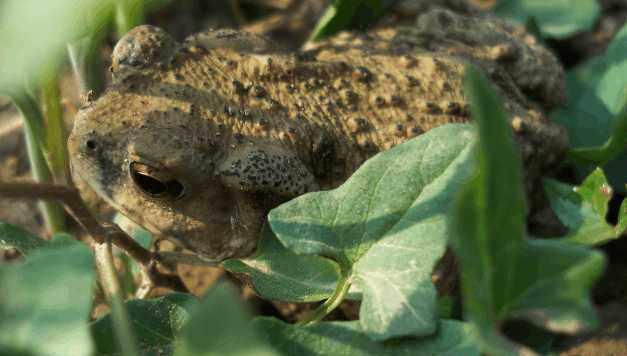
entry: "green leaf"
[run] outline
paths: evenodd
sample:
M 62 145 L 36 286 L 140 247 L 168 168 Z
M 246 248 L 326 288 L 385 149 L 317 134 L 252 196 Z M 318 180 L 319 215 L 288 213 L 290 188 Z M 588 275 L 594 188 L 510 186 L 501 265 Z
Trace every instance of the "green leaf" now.
M 163 350 L 172 351 L 176 336 L 184 323 L 189 317 L 189 310 L 196 300 L 192 295 L 180 293 L 172 293 L 162 297 L 149 300 L 132 300 L 125 303 L 126 308 L 133 327 L 133 332 L 138 342 L 142 355 L 163 355 Z M 90 324 L 90 328 L 96 351 L 96 355 L 121 355 L 118 342 L 113 329 L 113 323 L 110 313 Z
M 25 263 L 2 266 L 0 270 L 0 341 L 0 349 L 10 349 L 16 352 L 30 353 L 40 355 L 86 355 L 92 352 L 92 344 L 86 322 L 91 308 L 93 276 L 93 260 L 91 254 L 84 245 L 76 243 L 69 247 L 63 248 L 41 249 L 30 254 Z
M 0 222 L 0 249 L 16 248 L 21 254 L 26 255 L 30 254 L 31 252 L 40 248 L 48 242 L 19 227 L 9 224 Z
M 65 52 L 67 43 L 97 31 L 102 31 L 110 19 L 114 4 L 114 0 L 48 0 L 44 2 L 37 1 L 5 0 L 0 4 L 0 41 L 3 45 L 3 49 L 0 55 L 0 92 L 23 86 L 25 78 L 31 78 L 35 75 L 39 75 L 45 64 L 53 63 L 62 58 Z
M 361 328 L 359 322 L 324 322 L 307 326 L 290 325 L 273 318 L 264 317 L 255 319 L 253 323 L 256 327 L 269 342 L 285 355 L 314 356 L 324 355 L 379 356 L 401 356 L 406 355 L 419 356 L 424 355 L 453 356 L 471 356 L 480 354 L 475 336 L 470 325 L 462 322 L 444 320 L 440 322 L 437 334 L 423 338 L 407 338 L 385 342 L 376 342 L 371 340 Z
M 624 107 L 627 101 L 627 26 L 625 24 L 615 36 L 609 46 L 604 56 L 605 70 L 596 87 L 598 95 L 608 108 L 611 114 L 617 115 Z
M 22 255 L 28 255 L 42 248 L 50 249 L 55 248 L 63 248 L 76 244 L 76 240 L 72 235 L 65 233 L 57 233 L 53 235 L 51 240 L 44 240 L 19 227 L 9 224 L 0 222 L 0 249 L 13 248 L 17 249 Z
M 362 328 L 373 338 L 378 340 L 407 335 L 425 335 L 434 333 L 437 325 L 436 308 L 436 292 L 431 280 L 431 273 L 435 264 L 443 254 L 448 234 L 447 223 L 449 205 L 455 192 L 468 177 L 470 170 L 470 145 L 473 135 L 469 125 L 448 125 L 437 128 L 378 155 L 367 161 L 340 187 L 335 190 L 305 194 L 271 211 L 268 218 L 273 231 L 284 245 L 298 254 L 310 254 L 329 257 L 339 263 L 343 275 L 363 293 L 360 317 Z
M 607 223 L 605 218 L 607 214 L 609 201 L 612 195 L 612 191 L 601 169 L 597 168 L 578 188 L 552 180 L 545 180 L 544 186 L 553 209 L 562 222 L 570 229 L 569 234 L 563 238 L 568 241 L 588 245 L 600 244 L 619 237 L 624 230 L 621 231 L 619 226 L 613 226 Z
M 256 292 L 265 299 L 298 302 L 310 302 L 319 301 L 329 297 L 333 292 L 340 275 L 339 266 L 332 260 L 317 256 L 304 256 L 298 255 L 284 247 L 277 239 L 268 226 L 263 229 L 256 253 L 252 256 L 242 259 L 233 259 L 223 262 L 223 267 L 232 272 L 249 274 Z
M 567 74 L 567 88 L 569 99 L 569 105 L 552 113 L 553 120 L 561 124 L 567 129 L 573 150 L 570 155 L 580 163 L 579 170 L 582 179 L 590 173 L 597 165 L 604 164 L 603 168 L 613 188 L 622 192 L 626 192 L 624 184 L 627 180 L 627 172 L 624 168 L 627 164 L 627 104 L 627 45 L 627 25 L 625 25 L 614 38 L 604 55 L 592 59 Z
M 261 339 L 250 324 L 248 312 L 239 303 L 239 297 L 229 286 L 223 283 L 219 283 L 209 290 L 201 302 L 190 310 L 191 317 L 184 325 L 177 342 L 175 356 L 202 356 L 206 355 L 219 356 L 276 356 L 281 355 L 276 352 Z
M 522 24 L 526 22 L 529 17 L 534 18 L 544 36 L 548 37 L 563 38 L 573 35 L 575 33 L 591 29 L 600 13 L 600 7 L 596 0 L 553 0 L 549 1 L 539 0 L 500 0 L 494 10 L 499 15 L 511 18 Z
M 326 10 L 319 20 L 311 34 L 311 40 L 316 41 L 326 38 L 342 30 L 355 29 L 363 30 L 374 23 L 384 15 L 387 10 L 397 1 L 395 0 L 335 0 Z
M 622 232 L 624 235 L 627 231 L 627 199 L 623 199 L 623 201 L 620 206 L 619 211 L 618 223 L 616 227 L 617 230 Z
M 348 27 L 349 24 L 357 10 L 357 6 L 359 6 L 364 0 L 353 1 L 351 5 L 348 1 L 335 1 L 329 5 L 318 21 L 311 35 L 311 40 L 316 41 L 321 40 Z
M 609 139 L 602 145 L 597 147 L 587 147 L 571 149 L 569 153 L 570 157 L 576 160 L 586 163 L 590 162 L 592 163 L 603 164 L 618 156 L 625 151 L 625 147 L 627 147 L 627 104 L 624 107 L 614 120 Z
M 452 216 L 451 227 L 454 233 L 451 242 L 460 264 L 464 310 L 466 318 L 476 325 L 483 339 L 486 353 L 499 355 L 522 353 L 525 349 L 506 340 L 499 332 L 498 326 L 508 319 L 524 319 L 549 330 L 557 332 L 573 333 L 593 328 L 597 325 L 596 315 L 588 296 L 589 290 L 602 271 L 604 264 L 603 255 L 583 247 L 554 240 L 529 240 L 525 238 L 525 195 L 522 187 L 521 160 L 518 152 L 514 150 L 513 139 L 502 102 L 491 88 L 487 79 L 474 69 L 469 68 L 466 80 L 466 92 L 470 99 L 473 120 L 479 125 L 479 143 L 477 149 L 478 173 L 459 195 Z

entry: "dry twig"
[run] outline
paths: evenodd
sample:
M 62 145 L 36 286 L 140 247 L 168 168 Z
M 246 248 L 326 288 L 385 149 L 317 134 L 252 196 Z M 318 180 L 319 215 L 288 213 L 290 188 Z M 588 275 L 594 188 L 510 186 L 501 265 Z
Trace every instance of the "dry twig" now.
M 166 274 L 158 270 L 157 265 L 159 256 L 146 249 L 125 233 L 119 227 L 112 225 L 103 225 L 98 222 L 88 209 L 76 188 L 70 186 L 50 184 L 14 182 L 0 182 L 0 197 L 7 198 L 33 199 L 40 200 L 55 200 L 64 204 L 67 211 L 88 234 L 92 237 L 93 241 L 86 241 L 92 248 L 109 240 L 117 247 L 127 254 L 140 265 L 143 271 L 149 279 L 153 287 L 166 287 L 178 291 L 189 292 L 178 275 Z

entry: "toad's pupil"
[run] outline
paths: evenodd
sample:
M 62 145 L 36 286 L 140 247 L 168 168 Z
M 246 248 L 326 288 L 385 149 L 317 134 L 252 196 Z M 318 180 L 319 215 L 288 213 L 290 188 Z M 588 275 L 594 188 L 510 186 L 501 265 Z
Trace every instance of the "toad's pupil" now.
M 168 191 L 168 185 L 154 178 L 144 174 L 138 172 L 134 172 L 133 177 L 138 186 L 145 192 L 151 195 L 156 196 L 160 196 Z
M 184 191 L 184 187 L 179 181 L 175 180 L 162 181 L 151 176 L 137 171 L 133 171 L 132 176 L 134 181 L 143 192 L 155 198 L 165 198 L 176 199 L 182 197 Z

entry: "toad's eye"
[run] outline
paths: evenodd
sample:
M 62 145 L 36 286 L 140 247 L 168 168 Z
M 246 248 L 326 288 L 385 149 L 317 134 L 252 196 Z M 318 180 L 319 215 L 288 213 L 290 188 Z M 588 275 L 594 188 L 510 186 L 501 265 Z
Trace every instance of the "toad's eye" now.
M 174 200 L 182 197 L 184 193 L 184 186 L 177 180 L 170 177 L 166 174 L 161 173 L 156 168 L 137 162 L 132 162 L 129 168 L 130 176 L 137 187 L 144 193 L 153 198 Z

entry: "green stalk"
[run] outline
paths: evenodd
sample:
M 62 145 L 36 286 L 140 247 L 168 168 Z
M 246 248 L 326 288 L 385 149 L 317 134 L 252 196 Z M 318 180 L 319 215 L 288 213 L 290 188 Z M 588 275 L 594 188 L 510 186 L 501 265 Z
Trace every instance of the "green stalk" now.
M 144 22 L 145 9 L 144 8 L 144 1 L 140 0 L 117 0 L 116 5 L 115 18 L 116 33 L 119 39 L 127 32 L 136 26 Z
M 61 103 L 57 66 L 51 66 L 50 68 L 42 78 L 41 85 L 41 95 L 46 123 L 45 138 L 47 154 L 48 153 L 50 169 L 56 183 L 61 183 L 65 184 L 69 182 L 70 172 L 69 173 L 68 155 L 66 145 L 66 132 Z
M 44 158 L 42 145 L 44 136 L 43 127 L 43 119 L 41 113 L 37 104 L 33 98 L 25 93 L 10 96 L 12 100 L 20 112 L 23 120 L 25 140 L 33 178 L 38 182 L 52 182 L 52 176 L 45 158 Z M 65 230 L 65 216 L 62 208 L 58 203 L 41 201 L 39 205 L 47 230 L 51 235 Z
M 67 45 L 68 55 L 76 78 L 80 93 L 84 94 L 91 91 L 97 96 L 104 90 L 105 80 L 103 68 L 103 64 L 100 52 L 100 46 L 104 38 L 105 30 L 100 33 L 95 33 L 89 36 Z
M 113 262 L 113 258 L 110 241 L 107 242 L 96 245 L 94 250 L 95 254 L 97 268 L 104 292 L 111 309 L 111 314 L 114 328 L 114 332 L 119 343 L 121 354 L 127 356 L 139 356 L 135 336 L 131 327 L 131 322 L 129 317 L 121 295 L 121 290 L 117 274 Z
M 338 307 L 345 298 L 348 293 L 351 284 L 350 279 L 350 271 L 344 271 L 339 279 L 334 292 L 332 296 L 319 306 L 309 315 L 297 324 L 308 325 L 320 321 L 333 310 Z

